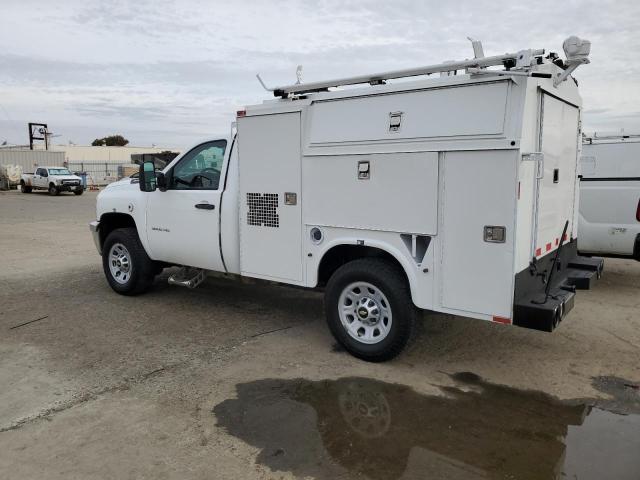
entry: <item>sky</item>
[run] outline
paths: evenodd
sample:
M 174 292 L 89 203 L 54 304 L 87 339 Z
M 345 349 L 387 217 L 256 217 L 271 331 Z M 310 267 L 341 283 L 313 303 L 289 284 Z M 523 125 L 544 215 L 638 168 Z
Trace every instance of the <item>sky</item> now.
M 304 67 L 303 82 L 459 60 L 474 56 L 467 36 L 483 41 L 486 56 L 532 48 L 544 48 L 561 53 L 563 40 L 572 34 L 592 41 L 591 63 L 575 71 L 584 103 L 584 131 L 620 131 L 640 133 L 640 61 L 634 60 L 640 49 L 640 1 L 521 1 L 343 0 L 206 0 L 66 0 L 58 2 L 34 0 L 0 0 L 0 143 L 28 144 L 27 121 L 47 123 L 56 143 L 89 144 L 93 139 L 119 133 L 129 139 L 131 145 L 184 148 L 201 139 L 228 134 L 237 109 L 271 98 L 254 77 L 259 72 L 268 85 L 295 83 L 297 64 Z

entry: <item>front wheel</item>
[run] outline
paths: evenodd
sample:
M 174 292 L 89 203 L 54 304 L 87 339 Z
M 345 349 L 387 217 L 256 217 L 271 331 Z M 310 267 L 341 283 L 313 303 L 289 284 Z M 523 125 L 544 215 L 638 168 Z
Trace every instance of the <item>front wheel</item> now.
M 338 342 L 353 355 L 366 361 L 379 362 L 393 358 L 401 352 L 411 337 L 417 315 L 417 309 L 413 304 L 408 283 L 403 271 L 393 263 L 383 259 L 364 258 L 349 262 L 338 269 L 329 280 L 325 293 L 325 306 L 327 319 L 330 330 Z
M 55 196 L 59 195 L 59 191 L 55 186 L 54 184 L 50 184 L 48 191 L 50 195 Z
M 121 295 L 136 295 L 144 292 L 151 287 L 156 272 L 155 263 L 148 256 L 141 243 L 135 228 L 121 228 L 113 231 L 107 236 L 102 249 L 103 269 L 108 282 L 112 289 Z
M 83 194 L 83 189 L 81 188 L 77 189 L 76 189 L 72 192 L 76 195 L 78 195 L 78 196 Z

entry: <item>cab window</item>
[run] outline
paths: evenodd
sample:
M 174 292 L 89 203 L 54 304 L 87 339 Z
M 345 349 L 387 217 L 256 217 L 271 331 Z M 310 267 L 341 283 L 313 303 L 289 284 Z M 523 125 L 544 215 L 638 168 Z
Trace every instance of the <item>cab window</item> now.
M 227 142 L 224 140 L 218 140 L 199 145 L 186 154 L 174 167 L 170 177 L 169 188 L 179 190 L 218 190 Z

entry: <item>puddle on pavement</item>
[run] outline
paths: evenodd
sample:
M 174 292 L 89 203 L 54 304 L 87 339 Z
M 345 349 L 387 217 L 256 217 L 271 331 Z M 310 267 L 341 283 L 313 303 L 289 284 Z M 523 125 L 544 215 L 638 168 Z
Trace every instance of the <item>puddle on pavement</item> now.
M 455 386 L 440 387 L 443 395 L 423 395 L 406 386 L 362 378 L 347 378 L 314 382 L 302 379 L 288 380 L 263 380 L 237 385 L 237 397 L 218 404 L 213 410 L 219 426 L 245 442 L 260 449 L 257 461 L 275 471 L 286 471 L 298 476 L 325 479 L 343 478 L 398 479 L 402 478 L 455 479 L 507 478 L 516 479 L 640 479 L 640 410 L 633 397 L 632 411 L 622 415 L 622 403 L 617 403 L 617 413 L 594 406 L 594 402 L 580 401 L 562 402 L 541 392 L 523 391 L 489 383 L 470 373 L 452 375 Z

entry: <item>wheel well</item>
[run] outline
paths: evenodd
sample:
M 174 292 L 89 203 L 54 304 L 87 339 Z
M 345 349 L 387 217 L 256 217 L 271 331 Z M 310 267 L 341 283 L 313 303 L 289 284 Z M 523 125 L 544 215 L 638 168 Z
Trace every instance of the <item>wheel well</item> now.
M 130 215 L 122 213 L 106 213 L 101 216 L 99 232 L 100 236 L 100 246 L 102 247 L 107 236 L 115 229 L 131 227 L 136 228 L 135 221 Z
M 378 258 L 385 259 L 393 263 L 399 267 L 406 278 L 406 273 L 400 262 L 392 255 L 386 251 L 379 248 L 359 245 L 338 245 L 327 251 L 321 260 L 318 271 L 318 286 L 325 286 L 332 274 L 341 266 L 353 260 L 361 258 Z

